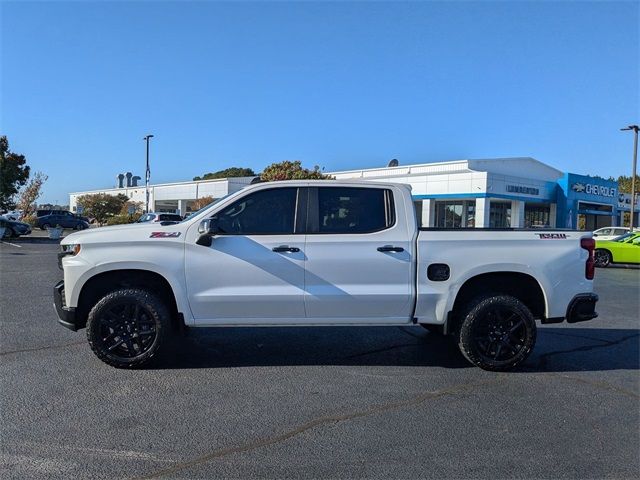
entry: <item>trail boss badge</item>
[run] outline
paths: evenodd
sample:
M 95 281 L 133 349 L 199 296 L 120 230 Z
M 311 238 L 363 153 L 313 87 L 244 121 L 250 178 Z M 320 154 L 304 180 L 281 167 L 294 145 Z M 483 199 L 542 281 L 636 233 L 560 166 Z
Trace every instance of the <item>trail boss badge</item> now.
M 152 232 L 149 238 L 176 238 L 180 236 L 182 232 Z

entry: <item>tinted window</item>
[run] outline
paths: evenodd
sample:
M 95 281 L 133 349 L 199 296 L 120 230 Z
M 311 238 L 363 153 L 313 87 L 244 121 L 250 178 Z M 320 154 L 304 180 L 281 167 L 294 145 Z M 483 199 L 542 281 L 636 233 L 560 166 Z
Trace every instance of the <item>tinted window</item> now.
M 160 215 L 159 216 L 159 220 L 162 221 L 181 221 L 182 217 L 176 214 L 162 214 Z
M 218 221 L 218 226 L 224 233 L 241 235 L 264 234 L 290 234 L 294 232 L 296 208 L 297 187 L 263 190 L 250 194 L 240 199 L 214 216 Z
M 321 187 L 318 191 L 318 233 L 354 234 L 375 232 L 390 227 L 394 222 L 394 214 L 391 191 L 377 188 Z

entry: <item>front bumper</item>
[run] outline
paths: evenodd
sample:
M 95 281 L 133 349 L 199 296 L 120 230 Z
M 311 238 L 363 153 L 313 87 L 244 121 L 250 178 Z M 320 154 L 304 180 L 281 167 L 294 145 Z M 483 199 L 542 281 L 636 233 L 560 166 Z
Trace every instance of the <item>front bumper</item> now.
M 598 314 L 595 310 L 595 306 L 598 299 L 598 295 L 592 293 L 578 294 L 574 297 L 567 308 L 566 319 L 568 323 L 575 323 L 590 320 L 597 317 Z
M 62 280 L 53 287 L 54 307 L 58 317 L 58 321 L 60 324 L 73 331 L 77 331 L 79 328 L 76 322 L 76 315 L 75 308 L 66 306 L 65 302 L 64 287 L 64 281 Z

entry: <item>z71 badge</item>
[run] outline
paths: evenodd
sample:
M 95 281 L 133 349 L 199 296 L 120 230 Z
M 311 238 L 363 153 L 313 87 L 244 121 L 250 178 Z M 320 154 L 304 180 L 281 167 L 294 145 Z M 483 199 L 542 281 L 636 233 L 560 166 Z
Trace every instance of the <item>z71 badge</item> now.
M 152 232 L 149 238 L 175 238 L 180 236 L 182 232 Z
M 563 233 L 540 233 L 536 234 L 539 235 L 540 239 L 566 239 L 567 235 Z

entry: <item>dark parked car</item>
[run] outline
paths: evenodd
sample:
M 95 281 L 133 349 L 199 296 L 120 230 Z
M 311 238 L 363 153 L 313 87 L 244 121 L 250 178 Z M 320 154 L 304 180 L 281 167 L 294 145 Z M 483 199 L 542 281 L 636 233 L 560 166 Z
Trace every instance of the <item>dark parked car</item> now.
M 39 218 L 40 217 L 54 215 L 70 215 L 89 223 L 89 218 L 66 210 L 37 210 L 36 216 Z
M 55 227 L 57 224 L 64 228 L 69 228 L 77 230 L 81 230 L 89 228 L 89 223 L 71 212 L 66 212 L 63 214 L 53 214 L 42 216 L 37 218 L 37 226 L 44 230 L 50 227 Z
M 181 216 L 177 214 L 167 213 L 160 213 L 150 212 L 141 216 L 137 221 L 137 223 L 157 222 L 162 224 L 167 225 L 178 223 L 183 220 Z
M 0 221 L 0 228 L 4 227 L 5 229 L 3 236 L 3 238 L 8 238 L 17 237 L 22 235 L 26 235 L 30 234 L 32 230 L 30 225 L 22 222 L 10 220 L 3 218 Z

